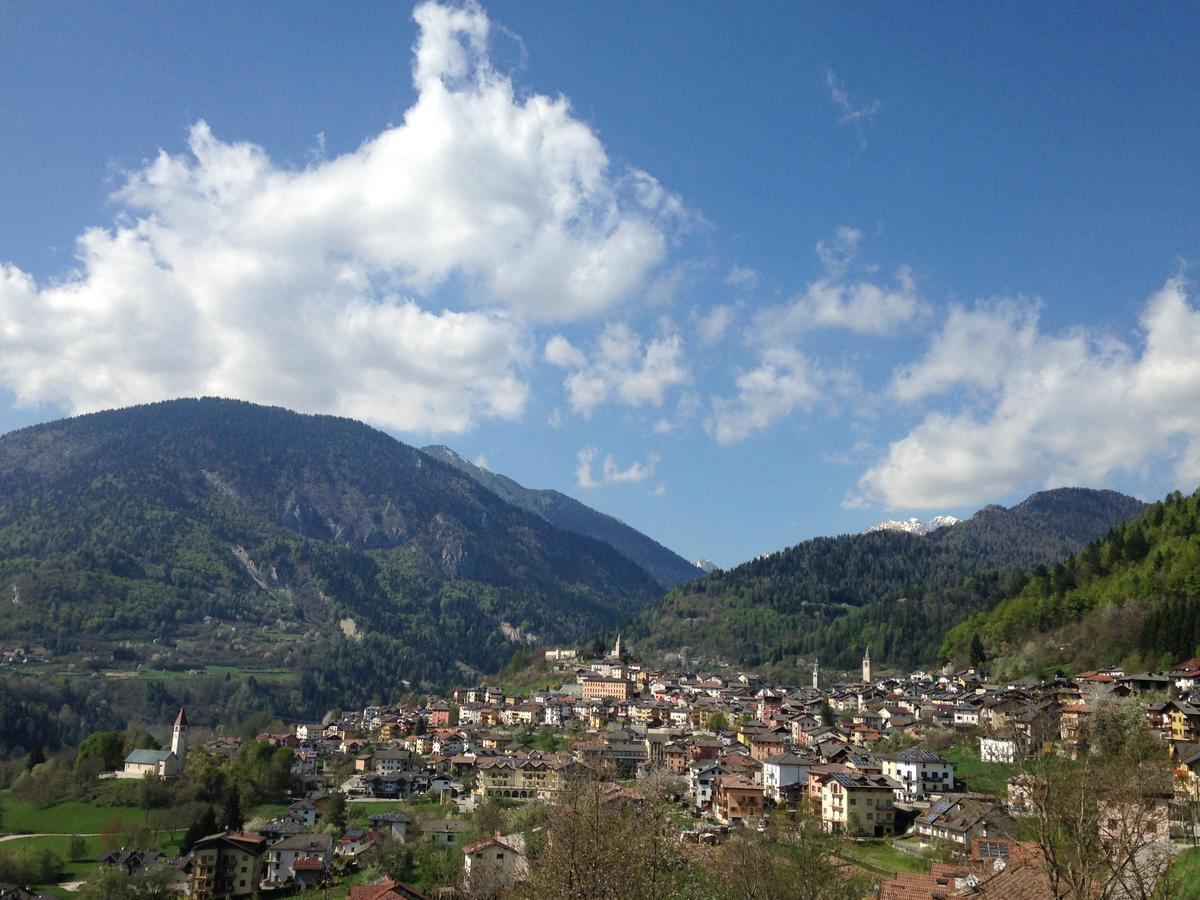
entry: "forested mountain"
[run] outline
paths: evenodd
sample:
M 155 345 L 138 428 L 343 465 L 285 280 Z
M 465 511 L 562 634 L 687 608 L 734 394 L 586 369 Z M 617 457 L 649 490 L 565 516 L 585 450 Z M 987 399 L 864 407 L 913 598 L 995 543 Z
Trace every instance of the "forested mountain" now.
M 1081 552 L 1055 565 L 1036 567 L 1020 590 L 1008 592 L 993 607 L 975 614 L 949 631 L 941 651 L 943 656 L 960 661 L 968 659 L 976 635 L 998 672 L 1008 675 L 1038 673 L 1062 666 L 1079 669 L 1119 664 L 1131 670 L 1162 668 L 1200 654 L 1200 492 L 1187 497 L 1177 492 L 1148 508 L 1142 515 L 1117 527 Z
M 423 448 L 424 452 L 453 466 L 512 504 L 542 517 L 557 527 L 603 541 L 650 573 L 664 589 L 697 578 L 702 574 L 697 567 L 672 551 L 617 519 L 597 511 L 574 499 L 555 490 L 526 488 L 507 476 L 491 472 L 468 461 L 447 446 L 435 445 Z
M 691 655 L 715 656 L 748 665 L 794 662 L 797 656 L 819 657 L 823 663 L 849 668 L 855 665 L 867 645 L 878 662 L 909 666 L 933 663 L 945 631 L 974 611 L 1021 585 L 1025 565 L 1058 561 L 1140 511 L 1144 503 L 1114 492 L 1071 488 L 1037 493 L 1012 509 L 990 506 L 967 520 L 924 536 L 888 530 L 812 540 L 673 589 L 660 603 L 640 613 L 626 630 L 642 653 L 686 650 Z
M 1061 488 L 1033 494 L 1023 502 L 1010 508 L 994 505 L 983 508 L 966 521 L 929 533 L 931 539 L 961 553 L 980 555 L 1003 565 L 1028 567 L 1066 558 L 1107 532 L 1113 525 L 1136 516 L 1147 507 L 1142 501 L 1114 491 L 1079 488 Z
M 526 641 L 572 639 L 608 626 L 660 593 L 653 578 L 607 544 L 556 528 L 544 519 L 513 506 L 461 472 L 358 422 L 216 399 L 173 401 L 73 418 L 16 431 L 0 439 L 0 638 L 28 643 L 98 668 L 141 663 L 163 667 L 246 661 L 306 671 L 306 692 L 363 696 L 382 684 L 446 680 L 465 668 L 494 672 Z

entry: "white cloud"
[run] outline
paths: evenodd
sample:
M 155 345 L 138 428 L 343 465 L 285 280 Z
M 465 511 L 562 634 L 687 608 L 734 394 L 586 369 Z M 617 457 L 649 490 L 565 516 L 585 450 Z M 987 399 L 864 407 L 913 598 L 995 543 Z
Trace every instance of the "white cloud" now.
M 769 427 L 797 410 L 811 410 L 823 396 L 825 377 L 800 352 L 781 348 L 772 348 L 763 353 L 759 367 L 739 374 L 735 382 L 738 392 L 735 398 L 715 397 L 712 401 L 712 413 L 704 424 L 705 429 L 721 444 L 729 444 L 745 439 L 755 432 Z
M 608 311 L 653 283 L 672 230 L 683 216 L 681 201 L 643 172 L 614 173 L 596 133 L 572 115 L 566 99 L 521 93 L 488 62 L 489 20 L 475 3 L 455 8 L 425 2 L 413 14 L 420 27 L 412 72 L 419 96 L 402 121 L 339 158 L 313 154 L 304 168 L 275 164 L 260 146 L 219 140 L 203 120 L 192 126 L 185 154 L 162 153 L 131 174 L 114 198 L 122 207 L 111 227 L 88 230 L 78 240 L 78 271 L 41 285 L 11 264 L 0 273 L 0 382 L 25 404 L 60 404 L 74 412 L 186 394 L 211 393 L 353 416 L 405 431 L 459 432 L 483 417 L 519 417 L 529 393 L 521 373 L 529 358 L 527 320 L 579 319 Z M 460 284 L 489 309 L 446 311 L 442 289 Z
M 565 368 L 582 368 L 586 363 L 586 359 L 583 353 L 569 342 L 570 341 L 560 334 L 556 334 L 547 341 L 544 350 L 544 357 L 546 361 L 554 365 Z
M 619 468 L 615 463 L 611 454 L 605 458 L 602 468 L 604 483 L 637 483 L 645 480 L 653 475 L 660 458 L 657 454 L 650 453 L 647 458 L 645 463 L 634 462 L 623 468 Z
M 564 382 L 573 411 L 586 417 L 604 403 L 619 402 L 632 407 L 647 405 L 661 406 L 669 389 L 689 382 L 691 377 L 687 367 L 682 339 L 674 333 L 645 342 L 625 324 L 611 324 L 604 329 L 590 355 L 581 362 L 579 358 L 560 346 L 556 347 L 555 357 L 563 361 L 558 364 L 575 366 Z
M 785 305 L 766 308 L 755 318 L 763 341 L 776 342 L 820 328 L 841 328 L 858 334 L 892 336 L 926 311 L 907 267 L 901 266 L 891 286 L 864 279 L 857 280 L 847 277 L 859 256 L 859 248 L 863 236 L 862 231 L 842 226 L 833 240 L 817 242 L 816 251 L 825 270 L 825 276 L 809 284 L 805 290 Z
M 576 478 L 579 488 L 590 489 L 600 486 L 593 474 L 593 463 L 598 451 L 594 446 L 579 450 L 577 456 Z
M 1197 474 L 1196 449 L 1200 426 L 1200 313 L 1189 301 L 1183 278 L 1173 278 L 1144 305 L 1137 341 L 1129 343 L 1076 330 L 1053 336 L 1040 330 L 1037 308 L 1028 302 L 1009 301 L 953 310 L 922 361 L 898 371 L 891 388 L 898 399 L 913 401 L 936 398 L 956 388 L 967 388 L 965 408 L 934 410 L 863 474 L 849 503 L 882 503 L 890 507 L 937 508 L 983 502 L 1032 483 L 1102 485 L 1114 472 L 1139 473 L 1164 462 L 1171 463 L 1181 484 L 1190 488 Z
M 866 146 L 863 126 L 871 121 L 882 109 L 882 103 L 876 99 L 865 105 L 856 107 L 852 102 L 848 93 L 831 68 L 826 71 L 826 82 L 832 101 L 839 111 L 838 125 L 853 125 L 857 131 L 861 148 Z
M 663 482 L 658 482 L 651 492 L 651 496 L 656 497 L 661 497 L 666 495 L 667 491 L 667 485 Z
M 863 234 L 859 229 L 840 227 L 832 239 L 815 245 L 825 276 L 809 284 L 804 291 L 786 303 L 761 309 L 744 336 L 756 359 L 756 364 L 736 377 L 737 395 L 713 397 L 705 429 L 722 444 L 735 443 L 771 426 L 798 411 L 810 411 L 832 394 L 847 396 L 856 385 L 856 376 L 817 360 L 801 349 L 802 339 L 816 329 L 838 328 L 862 335 L 891 336 L 927 312 L 906 266 L 901 267 L 892 286 L 850 276 L 857 266 Z M 703 319 L 697 327 L 703 344 L 710 324 Z M 718 320 L 712 332 L 723 331 L 729 322 Z M 859 408 L 866 406 L 860 395 Z
M 996 390 L 1015 353 L 1023 360 L 1029 359 L 1041 337 L 1038 328 L 1039 305 L 1031 301 L 1004 299 L 979 303 L 969 309 L 959 306 L 952 307 L 942 328 L 934 337 L 927 354 L 916 364 L 898 369 L 890 390 L 900 400 L 913 401 L 944 393 L 956 385 L 985 390 Z
M 714 307 L 697 321 L 696 329 L 700 342 L 703 346 L 712 346 L 721 340 L 734 320 L 734 310 L 729 305 L 719 305 Z
M 759 277 L 759 273 L 755 269 L 748 267 L 744 267 L 734 264 L 726 277 L 726 284 L 736 289 L 749 290 L 753 290 L 757 285 Z
M 578 451 L 577 458 L 576 478 L 579 488 L 592 489 L 608 484 L 639 483 L 653 476 L 660 457 L 653 453 L 649 454 L 644 462 L 635 461 L 623 468 L 619 467 L 610 453 L 602 460 L 598 474 L 594 470 L 594 465 L 600 451 L 594 447 L 588 447 Z

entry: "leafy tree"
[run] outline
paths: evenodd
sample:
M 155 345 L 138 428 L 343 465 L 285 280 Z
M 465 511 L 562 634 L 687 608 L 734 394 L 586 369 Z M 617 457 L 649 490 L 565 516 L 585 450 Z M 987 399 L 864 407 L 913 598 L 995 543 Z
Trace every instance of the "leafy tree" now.
M 81 900 L 137 900 L 131 880 L 119 866 L 103 866 L 82 884 L 74 895 Z
M 347 801 L 342 791 L 334 791 L 331 796 L 328 807 L 323 815 L 323 823 L 327 829 L 336 834 L 344 833 L 348 823 Z
M 744 832 L 722 845 L 713 862 L 713 871 L 723 896 L 740 900 L 857 900 L 867 894 L 868 883 L 852 867 L 839 862 L 836 855 L 839 845 L 844 839 L 824 832 L 818 816 L 810 812 L 802 812 L 790 817 L 779 815 L 772 817 L 762 835 Z
M 646 796 L 636 800 L 615 795 L 597 778 L 582 778 L 571 784 L 550 814 L 543 851 L 532 869 L 533 895 L 550 900 L 598 900 L 633 897 L 657 900 L 682 896 L 692 871 L 679 851 L 675 825 L 662 811 L 659 797 Z
M 75 761 L 75 767 L 78 772 L 91 760 L 97 760 L 101 765 L 103 770 L 110 771 L 121 767 L 125 754 L 124 736 L 115 730 L 90 734 L 79 746 Z
M 47 848 L 16 850 L 0 850 L 0 882 L 20 884 L 43 884 L 57 881 L 63 870 L 63 861 L 57 854 Z
M 1174 857 L 1169 845 L 1155 843 L 1161 816 L 1166 816 L 1164 799 L 1172 796 L 1171 768 L 1162 745 L 1142 727 L 1144 710 L 1136 704 L 1096 712 L 1087 730 L 1089 752 L 1085 751 L 1077 761 L 1035 755 L 1023 767 L 1031 812 L 1027 822 L 1030 834 L 1044 855 L 1054 895 L 1080 900 L 1108 900 L 1119 897 L 1140 900 L 1162 900 L 1157 886 Z
M 113 850 L 123 846 L 125 833 L 123 823 L 118 813 L 114 811 L 108 816 L 101 831 L 100 838 L 101 846 L 106 850 Z
M 491 835 L 503 831 L 505 827 L 505 820 L 504 811 L 494 798 L 489 798 L 476 806 L 473 816 L 473 821 L 475 832 L 482 837 Z
M 835 712 L 831 706 L 823 699 L 820 705 L 820 710 L 819 714 L 821 723 L 826 726 L 833 726 L 837 724 L 837 717 Z

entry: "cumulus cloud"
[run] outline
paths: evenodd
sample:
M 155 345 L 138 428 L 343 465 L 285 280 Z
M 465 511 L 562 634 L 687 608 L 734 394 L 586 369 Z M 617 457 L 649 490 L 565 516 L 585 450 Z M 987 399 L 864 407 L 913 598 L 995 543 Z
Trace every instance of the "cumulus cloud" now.
M 614 172 L 595 132 L 573 116 L 566 99 L 516 93 L 510 80 L 491 66 L 487 50 L 491 26 L 480 6 L 424 3 L 413 13 L 420 29 L 414 52 L 413 78 L 419 97 L 401 121 L 340 158 L 315 154 L 301 170 L 273 162 L 261 146 L 221 140 L 203 120 L 191 127 L 185 154 L 161 153 L 129 176 L 114 198 L 121 208 L 111 227 L 87 230 L 78 240 L 78 269 L 43 285 L 11 263 L 0 269 L 0 381 L 24 404 L 59 404 L 75 412 L 184 394 L 220 394 L 363 418 L 399 430 L 459 432 L 483 417 L 519 417 L 529 394 L 522 373 L 530 354 L 529 322 L 585 318 L 608 311 L 653 282 L 683 204 L 643 171 Z M 465 309 L 451 291 L 460 286 L 483 308 Z
M 865 335 L 891 336 L 926 311 L 917 291 L 909 269 L 903 265 L 897 272 L 894 283 L 890 285 L 848 277 L 859 256 L 863 234 L 859 229 L 840 227 L 832 240 L 817 242 L 816 251 L 825 271 L 824 276 L 810 283 L 805 290 L 786 304 L 765 309 L 755 318 L 764 340 L 774 341 L 822 328 L 838 328 Z
M 619 467 L 611 454 L 606 455 L 600 465 L 599 472 L 595 471 L 595 463 L 600 451 L 594 447 L 588 447 L 578 451 L 577 458 L 576 479 L 580 488 L 590 489 L 609 484 L 634 483 L 641 482 L 653 476 L 660 458 L 657 454 L 650 453 L 644 462 L 635 461 L 623 468 Z
M 586 358 L 583 353 L 561 334 L 556 334 L 547 341 L 543 354 L 546 361 L 557 366 L 567 368 L 582 368 L 586 363 Z
M 763 353 L 760 365 L 738 375 L 735 382 L 737 394 L 734 398 L 716 397 L 712 399 L 712 412 L 703 425 L 720 444 L 728 444 L 743 440 L 755 432 L 767 428 L 798 410 L 811 410 L 823 396 L 826 378 L 802 353 L 784 348 L 770 348 Z
M 1047 486 L 1071 483 L 1101 484 L 1114 473 L 1136 473 L 1164 463 L 1173 466 L 1180 485 L 1192 487 L 1200 472 L 1197 462 L 1200 416 L 1200 313 L 1189 299 L 1184 279 L 1173 277 L 1145 303 L 1136 340 L 1123 341 L 1078 330 L 1048 335 L 1040 326 L 1037 306 L 1026 301 L 989 303 L 952 311 L 922 360 L 897 372 L 890 390 L 898 400 L 932 402 L 958 388 L 967 399 L 960 409 L 933 409 L 862 476 L 848 503 L 882 503 L 890 507 L 927 508 L 974 504 L 1040 481 Z
M 585 355 L 558 335 L 547 344 L 546 358 L 558 365 L 573 369 L 566 377 L 564 382 L 573 411 L 586 417 L 602 404 L 615 401 L 632 407 L 648 405 L 661 406 L 669 389 L 689 382 L 691 377 L 687 367 L 682 339 L 676 333 L 645 341 L 624 323 L 609 324 L 601 333 L 590 355 Z
M 737 375 L 735 396 L 713 396 L 705 429 L 722 444 L 735 443 L 771 426 L 798 411 L 809 411 L 831 394 L 845 395 L 856 379 L 801 350 L 804 338 L 817 329 L 840 329 L 861 335 L 880 337 L 895 335 L 927 312 L 906 266 L 899 270 L 892 286 L 865 277 L 851 277 L 859 265 L 862 231 L 842 226 L 831 239 L 818 242 L 815 249 L 824 273 L 788 302 L 759 310 L 744 336 L 756 359 L 755 365 Z M 720 318 L 714 324 L 702 319 L 697 328 L 703 344 L 709 332 L 723 332 L 728 323 Z M 719 306 L 709 316 L 722 314 Z

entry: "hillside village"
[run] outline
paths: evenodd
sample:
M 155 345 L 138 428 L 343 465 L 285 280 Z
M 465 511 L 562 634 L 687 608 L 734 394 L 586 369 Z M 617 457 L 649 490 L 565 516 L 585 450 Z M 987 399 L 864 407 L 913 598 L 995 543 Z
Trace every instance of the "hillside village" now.
M 1012 897 L 1015 884 L 1033 884 L 1031 896 L 1052 896 L 1041 852 L 1023 824 L 1036 813 L 1038 784 L 1021 763 L 1048 754 L 1083 760 L 1090 753 L 1088 719 L 1103 710 L 1134 709 L 1172 767 L 1173 784 L 1141 792 L 1140 809 L 1120 815 L 1122 830 L 1132 826 L 1139 855 L 1158 849 L 1167 860 L 1195 835 L 1200 796 L 1200 658 L 1163 673 L 1094 672 L 1042 682 L 990 683 L 984 670 L 877 676 L 866 654 L 858 680 L 828 682 L 817 664 L 807 686 L 774 686 L 749 673 L 664 671 L 631 661 L 619 640 L 602 659 L 582 659 L 574 649 L 546 652 L 547 673 L 560 687 L 512 694 L 485 684 L 412 706 L 370 706 L 322 724 L 301 722 L 285 733 L 260 733 L 255 742 L 292 751 L 292 804 L 276 818 L 201 837 L 186 856 L 172 860 L 177 887 L 192 897 L 265 895 L 340 884 L 380 843 L 426 841 L 451 850 L 460 872 L 448 896 L 501 896 L 518 889 L 532 867 L 525 833 L 478 834 L 471 815 L 483 805 L 553 804 L 584 778 L 604 781 L 606 803 L 642 803 L 635 787 L 654 781 L 677 817 L 680 852 L 720 844 L 742 830 L 763 831 L 772 817 L 808 814 L 825 832 L 872 843 L 897 841 L 910 853 L 938 852 L 928 872 L 885 873 L 851 854 L 870 876 L 871 895 L 883 898 Z M 190 745 L 185 711 L 175 719 L 169 751 L 133 750 L 118 777 L 175 778 L 188 755 L 234 758 L 243 742 L 228 737 Z M 329 806 L 408 800 L 427 812 L 417 817 L 399 803 L 371 814 L 367 827 L 328 833 Z M 413 886 L 387 879 L 348 887 L 352 900 L 423 896 Z M 127 848 L 100 859 L 103 865 L 141 866 L 153 851 Z M 1101 841 L 1118 842 L 1111 816 Z

